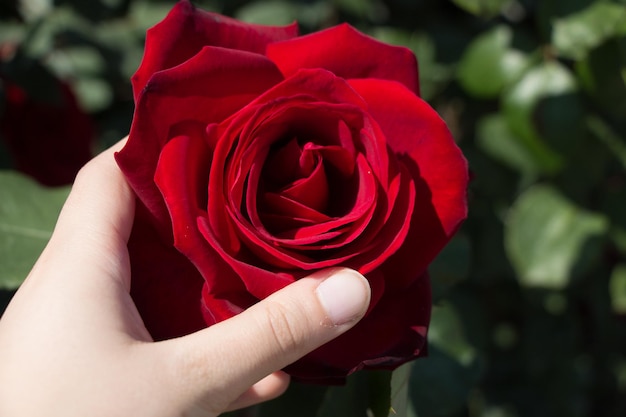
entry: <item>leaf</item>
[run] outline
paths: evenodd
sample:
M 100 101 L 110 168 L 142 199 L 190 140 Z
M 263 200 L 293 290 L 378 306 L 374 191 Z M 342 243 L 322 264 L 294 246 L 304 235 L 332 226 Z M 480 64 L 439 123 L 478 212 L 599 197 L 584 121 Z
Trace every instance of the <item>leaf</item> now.
M 443 89 L 453 76 L 453 72 L 450 65 L 446 65 L 438 61 L 436 44 L 429 33 L 413 33 L 392 27 L 387 27 L 377 27 L 372 31 L 372 35 L 379 40 L 383 42 L 407 47 L 415 54 L 418 59 L 420 92 L 420 96 L 427 101 L 435 96 L 439 91 Z
M 0 171 L 0 288 L 11 289 L 17 288 L 30 271 L 36 260 L 50 238 L 60 210 L 69 192 L 69 187 L 57 188 L 50 188 L 42 187 L 32 180 L 20 174 L 10 171 Z
M 562 167 L 564 162 L 563 156 L 555 151 L 541 134 L 537 120 L 537 108 L 542 101 L 556 99 L 562 104 L 564 100 L 559 99 L 563 96 L 567 97 L 578 90 L 574 77 L 568 69 L 556 62 L 544 62 L 527 71 L 524 75 L 505 95 L 503 101 L 504 114 L 512 132 L 519 137 L 529 153 L 544 173 L 554 173 Z M 566 125 L 560 124 L 563 129 L 569 129 L 572 121 L 568 119 Z M 572 104 L 566 101 L 567 105 L 579 106 L 578 102 Z M 576 113 L 575 109 L 566 113 Z M 550 133 L 556 128 L 551 126 Z
M 240 8 L 236 14 L 236 18 L 243 21 L 256 24 L 275 25 L 284 25 L 292 23 L 297 17 L 297 12 L 295 6 L 285 1 L 258 1 L 252 2 Z
M 363 19 L 364 18 L 376 18 L 376 12 L 380 10 L 377 5 L 375 0 L 332 0 L 331 3 L 341 10 Z
M 389 413 L 390 407 L 391 387 L 390 389 L 391 371 L 360 371 L 348 377 L 345 386 L 334 386 L 327 389 L 323 402 L 317 413 L 317 417 L 387 417 Z
M 409 379 L 414 362 L 410 362 L 405 364 L 393 371 L 390 384 L 391 392 L 391 405 L 388 416 L 391 417 L 409 417 L 410 413 L 409 406 L 409 400 L 408 396 L 409 392 Z
M 368 388 L 369 392 L 368 413 L 373 417 L 388 417 L 391 407 L 391 385 L 392 371 L 378 370 L 376 371 L 366 371 L 368 378 Z
M 512 132 L 506 120 L 501 113 L 495 113 L 484 117 L 478 122 L 476 131 L 477 137 L 477 143 L 480 149 L 492 158 L 513 169 L 519 172 L 528 180 L 534 178 L 541 172 L 541 168 L 538 162 L 526 147 L 521 139 Z
M 621 137 L 606 123 L 601 118 L 594 116 L 588 116 L 586 120 L 585 119 L 588 128 L 600 142 L 601 142 L 610 150 L 612 155 L 621 163 L 622 167 L 626 170 L 626 141 Z
M 608 221 L 603 215 L 583 210 L 568 200 L 554 189 L 545 185 L 538 185 L 531 188 L 519 197 L 512 207 L 505 228 L 505 245 L 507 253 L 522 285 L 529 287 L 537 287 L 561 289 L 567 286 L 573 278 L 585 270 L 600 249 L 600 241 L 608 231 Z
M 507 0 L 453 0 L 454 3 L 461 8 L 472 14 L 483 17 L 492 17 L 498 14 L 502 8 L 507 2 Z
M 429 348 L 429 356 L 415 362 L 411 375 L 409 388 L 411 401 L 418 416 L 437 417 L 446 417 L 456 415 L 465 407 L 469 394 L 476 383 L 480 374 L 480 367 L 478 361 L 473 362 L 468 366 L 464 366 L 436 347 Z
M 457 234 L 444 248 L 429 266 L 429 274 L 431 278 L 433 289 L 433 298 L 436 300 L 443 296 L 448 290 L 456 284 L 466 279 L 469 271 L 470 255 L 470 243 L 468 238 L 461 234 Z
M 317 412 L 321 405 L 325 397 L 325 393 L 329 388 L 322 385 L 314 385 L 295 382 L 291 382 L 286 392 L 275 400 L 260 404 L 257 411 L 256 417 L 274 417 L 285 416 L 314 417 L 318 415 Z
M 474 348 L 465 338 L 463 327 L 459 316 L 456 310 L 452 304 L 447 302 L 433 307 L 431 321 L 428 336 L 429 346 L 435 346 L 462 365 L 467 366 L 471 364 L 476 358 L 477 354 Z
M 622 119 L 626 111 L 626 37 L 609 40 L 590 51 L 584 59 L 576 62 L 576 73 L 579 78 L 581 86 L 591 98 L 594 106 L 618 120 Z
M 560 56 L 573 59 L 583 59 L 591 50 L 610 38 L 626 34 L 626 8 L 622 5 L 605 2 L 596 2 L 580 12 L 555 20 L 552 39 L 553 45 Z
M 469 45 L 459 63 L 457 76 L 463 88 L 473 95 L 480 98 L 496 98 L 506 86 L 518 78 L 528 66 L 528 59 L 525 54 L 511 48 L 513 33 L 510 27 L 502 25 L 494 28 L 478 37 Z
M 323 402 L 316 415 L 318 417 L 366 417 L 367 413 L 367 386 L 360 377 L 362 373 L 358 373 L 351 376 L 348 380 L 345 386 L 337 387 L 330 387 L 327 391 Z
M 610 277 L 609 286 L 612 310 L 617 314 L 626 315 L 626 264 L 620 264 L 614 268 Z

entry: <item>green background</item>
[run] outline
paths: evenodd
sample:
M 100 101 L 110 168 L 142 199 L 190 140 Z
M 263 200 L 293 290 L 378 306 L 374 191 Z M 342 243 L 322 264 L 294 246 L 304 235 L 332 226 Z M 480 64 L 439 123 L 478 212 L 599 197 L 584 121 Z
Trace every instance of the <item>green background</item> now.
M 385 42 L 409 46 L 418 56 L 423 97 L 443 116 L 468 159 L 472 177 L 469 193 L 469 219 L 431 267 L 435 301 L 429 339 L 429 356 L 392 372 L 359 372 L 343 387 L 293 385 L 285 398 L 236 414 L 240 416 L 418 416 L 423 417 L 626 416 L 626 0 L 324 0 L 272 1 L 218 0 L 197 2 L 202 7 L 255 23 L 281 24 L 299 20 L 302 34 L 345 21 Z M 97 127 L 96 153 L 128 133 L 133 107 L 129 79 L 141 60 L 145 30 L 165 16 L 173 1 L 124 0 L 4 1 L 0 2 L 0 44 L 16 44 L 20 53 L 0 62 L 0 75 L 17 78 L 25 89 L 34 89 L 41 80 L 23 71 L 34 66 L 71 83 L 83 109 L 91 115 Z M 6 304 L 45 244 L 68 188 L 45 188 L 13 170 L 12 156 L 0 142 L 0 303 Z M 0 82 L 0 104 L 4 97 Z

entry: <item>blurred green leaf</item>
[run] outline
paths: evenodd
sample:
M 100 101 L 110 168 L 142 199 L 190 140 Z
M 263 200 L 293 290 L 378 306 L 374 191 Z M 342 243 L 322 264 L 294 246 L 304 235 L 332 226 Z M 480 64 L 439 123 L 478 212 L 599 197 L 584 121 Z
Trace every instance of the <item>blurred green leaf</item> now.
M 617 314 L 626 315 L 626 264 L 620 264 L 614 268 L 610 277 L 609 288 L 610 292 L 612 309 Z
M 109 107 L 113 100 L 113 93 L 110 85 L 105 81 L 98 77 L 90 78 L 85 77 L 77 80 L 73 86 L 75 92 L 78 98 L 81 108 L 89 112 L 95 112 L 102 111 Z
M 463 325 L 457 312 L 452 304 L 447 302 L 433 307 L 430 326 L 428 336 L 429 346 L 435 346 L 459 363 L 464 366 L 469 366 L 476 358 L 476 352 L 474 348 L 466 339 L 464 332 Z
M 465 407 L 470 393 L 477 382 L 480 372 L 480 367 L 478 361 L 473 362 L 469 365 L 465 366 L 457 361 L 452 357 L 433 345 L 429 350 L 429 356 L 416 361 L 412 370 L 409 386 L 411 402 L 418 416 L 431 417 L 444 417 L 457 415 Z
M 165 18 L 168 13 L 172 9 L 173 3 L 167 2 L 155 2 L 147 0 L 137 0 L 132 2 L 129 12 L 129 17 L 132 21 L 139 32 L 144 32 Z
M 317 413 L 317 417 L 364 417 L 369 415 L 373 417 L 387 417 L 390 409 L 391 387 L 390 388 L 391 376 L 391 371 L 361 371 L 353 374 L 348 377 L 345 386 L 334 386 L 327 389 L 323 402 Z
M 482 34 L 474 40 L 465 51 L 458 67 L 458 79 L 462 86 L 471 94 L 480 98 L 496 98 L 506 86 L 518 78 L 528 65 L 528 58 L 522 52 L 511 48 L 513 33 L 511 27 L 500 25 Z
M 297 19 L 297 11 L 296 6 L 286 1 L 276 1 L 257 1 L 249 3 L 239 9 L 235 17 L 243 21 L 252 23 L 270 25 L 283 25 L 291 23 Z
M 410 362 L 401 366 L 393 371 L 390 384 L 391 392 L 391 407 L 388 416 L 391 417 L 417 417 L 414 412 L 409 402 L 409 381 L 414 362 Z
M 588 53 L 584 60 L 576 62 L 576 72 L 580 80 L 582 89 L 590 96 L 593 105 L 618 120 L 623 119 L 623 115 L 626 114 L 626 36 L 620 38 L 610 39 Z
M 423 99 L 428 100 L 435 96 L 446 84 L 453 77 L 453 72 L 450 66 L 445 65 L 437 61 L 437 53 L 435 44 L 429 34 L 425 33 L 413 33 L 391 27 L 376 27 L 371 34 L 380 41 L 396 45 L 404 46 L 412 50 L 416 56 L 418 61 L 420 85 L 420 94 Z
M 368 409 L 368 413 L 373 417 L 388 417 L 391 409 L 391 387 L 392 371 L 382 370 L 375 371 L 366 371 L 368 379 L 369 400 Z
M 589 116 L 585 121 L 589 129 L 594 135 L 598 139 L 609 149 L 614 157 L 620 162 L 624 169 L 626 169 L 626 144 L 625 139 L 617 135 L 617 133 L 606 123 L 598 117 L 594 116 Z
M 19 7 L 20 15 L 27 21 L 32 21 L 43 18 L 47 15 L 53 10 L 54 6 L 54 2 L 51 0 L 19 0 Z
M 381 9 L 381 4 L 376 0 L 331 0 L 332 3 L 338 8 L 356 16 L 362 19 L 370 19 L 375 21 L 379 19 L 378 13 Z
M 477 143 L 480 149 L 496 160 L 521 173 L 527 182 L 536 177 L 542 171 L 537 161 L 526 147 L 519 137 L 512 132 L 505 118 L 499 113 L 483 117 L 478 123 L 476 131 L 477 137 Z
M 552 42 L 557 52 L 560 56 L 577 60 L 585 57 L 590 50 L 598 46 L 609 38 L 626 34 L 626 8 L 622 5 L 606 2 L 595 2 L 589 7 L 577 13 L 558 19 L 554 23 L 553 37 Z
M 498 14 L 502 8 L 507 2 L 509 0 L 452 0 L 455 4 L 468 12 L 478 16 L 485 17 L 492 17 Z
M 457 234 L 444 248 L 429 266 L 429 274 L 431 278 L 433 289 L 433 298 L 436 300 L 443 296 L 445 292 L 456 284 L 466 279 L 469 271 L 470 259 L 470 243 L 468 238 L 461 234 Z
M 583 210 L 568 200 L 554 189 L 545 185 L 537 185 L 523 193 L 512 206 L 505 229 L 505 242 L 507 253 L 517 273 L 521 284 L 525 286 L 559 289 L 566 287 L 575 276 L 584 271 L 599 249 L 600 245 L 598 240 L 604 236 L 608 230 L 608 221 L 603 215 Z
M 582 95 L 575 91 L 571 91 L 556 95 L 548 95 L 542 98 L 538 101 L 532 114 L 532 119 L 536 127 L 536 132 L 546 145 L 566 162 L 577 150 L 580 143 L 584 138 L 586 134 L 584 115 L 586 109 L 583 100 Z
M 20 174 L 9 171 L 0 171 L 0 288 L 9 289 L 17 288 L 27 275 L 49 239 L 61 208 L 69 192 L 69 187 L 57 188 L 48 188 L 40 186 L 32 180 Z
M 535 118 L 538 104 L 544 100 L 557 99 L 561 96 L 568 95 L 576 92 L 577 88 L 576 81 L 568 69 L 555 61 L 548 61 L 534 67 L 530 70 L 505 94 L 503 104 L 504 114 L 509 125 L 514 134 L 520 137 L 525 147 L 545 173 L 553 173 L 562 167 L 564 161 L 562 156 L 549 146 L 545 139 L 541 135 Z M 560 124 L 564 130 L 570 126 Z M 570 105 L 578 106 L 577 101 Z M 571 120 L 564 121 L 571 125 Z
M 287 391 L 282 396 L 275 400 L 260 404 L 255 415 L 257 417 L 270 417 L 287 416 L 310 417 L 317 417 L 317 412 L 323 401 L 326 392 L 329 388 L 322 385 L 314 385 L 295 382 L 291 382 Z

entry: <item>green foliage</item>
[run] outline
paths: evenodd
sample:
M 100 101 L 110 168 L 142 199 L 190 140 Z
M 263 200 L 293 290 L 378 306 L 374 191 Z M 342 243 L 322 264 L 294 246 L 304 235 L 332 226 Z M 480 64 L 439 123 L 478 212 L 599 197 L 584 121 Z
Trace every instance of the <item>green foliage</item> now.
M 429 354 L 392 372 L 357 372 L 343 388 L 292 384 L 284 397 L 230 416 L 481 417 L 620 417 L 626 415 L 626 117 L 626 1 L 620 0 L 206 0 L 195 2 L 203 7 L 257 23 L 283 24 L 298 19 L 302 34 L 345 21 L 382 40 L 410 48 L 418 56 L 422 96 L 442 115 L 468 159 L 473 180 L 469 191 L 469 219 L 430 267 L 435 304 L 429 335 Z M 26 90 L 54 103 L 55 93 L 48 73 L 70 81 L 81 103 L 98 124 L 98 148 L 106 147 L 127 133 L 133 113 L 129 79 L 141 60 L 145 30 L 165 16 L 175 0 L 109 0 L 40 2 L 28 0 L 0 12 L 0 75 L 15 76 Z M 0 286 L 12 290 L 24 278 L 49 236 L 67 189 L 47 190 L 18 175 L 4 171 L 0 177 Z M 17 165 L 0 137 L 0 167 L 15 169 Z M 0 292 L 0 303 L 7 301 L 12 292 Z M 0 116 L 4 101 L 0 82 Z
M 517 79 L 528 65 L 528 57 L 520 51 L 511 48 L 513 33 L 510 27 L 504 25 L 500 25 L 477 37 L 466 50 L 459 64 L 459 82 L 468 93 L 481 98 L 497 98 L 505 88 Z
M 9 171 L 0 171 L 0 289 L 14 289 L 18 287 L 29 272 L 51 235 L 57 217 L 69 191 L 66 187 L 55 189 L 44 188 L 23 175 Z
M 622 5 L 605 2 L 597 2 L 580 12 L 556 20 L 554 24 L 553 41 L 554 47 L 561 56 L 574 59 L 582 59 L 593 49 L 599 46 L 604 42 L 612 38 L 626 35 L 626 8 Z
M 537 185 L 524 192 L 511 208 L 505 231 L 505 240 L 507 251 L 522 285 L 530 287 L 542 287 L 562 289 L 569 285 L 572 279 L 586 270 L 589 262 L 593 261 L 593 255 L 598 255 L 602 242 L 601 238 L 606 234 L 608 227 L 607 219 L 600 215 L 582 210 L 564 198 L 551 187 Z

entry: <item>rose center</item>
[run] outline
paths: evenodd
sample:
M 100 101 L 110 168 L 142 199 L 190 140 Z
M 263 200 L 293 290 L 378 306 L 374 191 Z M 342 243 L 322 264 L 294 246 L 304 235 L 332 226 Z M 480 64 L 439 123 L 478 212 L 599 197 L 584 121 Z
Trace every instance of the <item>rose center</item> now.
M 344 187 L 352 182 L 351 178 L 354 170 L 354 163 L 349 152 L 337 145 L 322 145 L 311 140 L 302 139 L 296 136 L 289 139 L 280 141 L 273 145 L 263 166 L 257 197 L 260 218 L 272 232 L 278 232 L 297 227 L 321 222 L 340 215 L 345 211 L 341 206 L 347 191 Z

